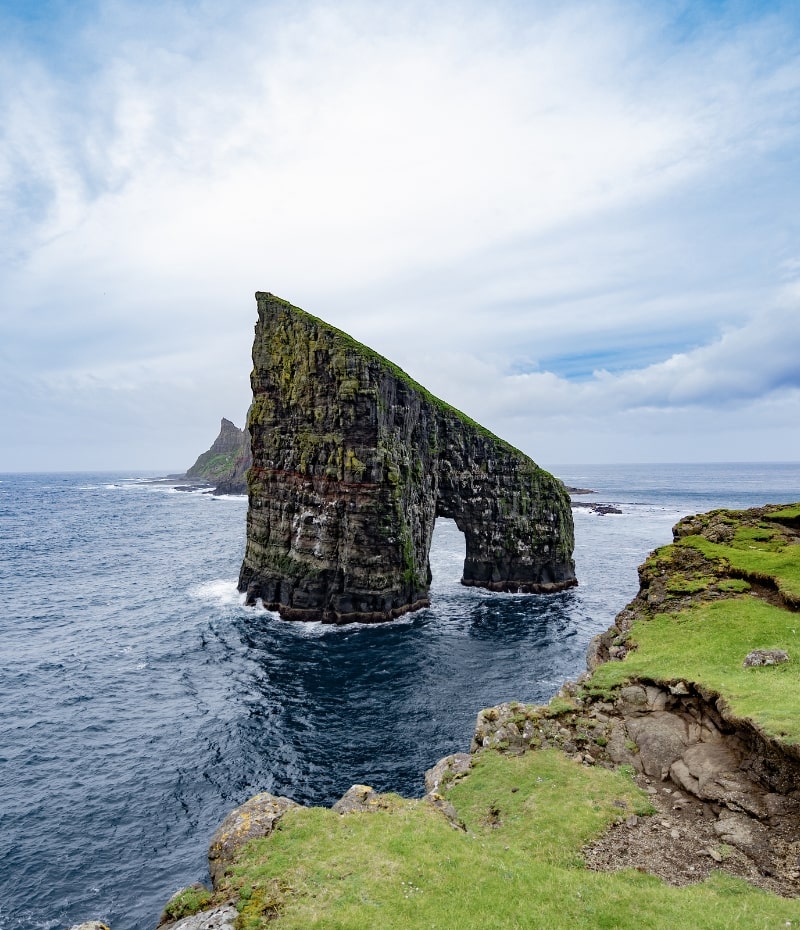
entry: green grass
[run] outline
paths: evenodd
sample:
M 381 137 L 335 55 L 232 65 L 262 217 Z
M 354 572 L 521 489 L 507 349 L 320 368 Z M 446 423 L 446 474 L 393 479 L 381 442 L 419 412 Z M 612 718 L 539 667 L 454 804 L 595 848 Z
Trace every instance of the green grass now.
M 470 775 L 456 784 L 449 795 L 469 832 L 458 831 L 425 802 L 395 799 L 392 811 L 340 816 L 325 808 L 298 809 L 287 812 L 274 836 L 247 844 L 239 859 L 230 890 L 245 890 L 240 919 L 241 930 L 312 930 L 418 930 L 486 930 L 643 930 L 673 930 L 686 925 L 701 930 L 751 930 L 782 927 L 799 913 L 797 902 L 771 896 L 727 876 L 715 874 L 705 883 L 677 889 L 639 872 L 593 873 L 584 868 L 579 849 L 613 821 L 636 811 L 644 814 L 649 803 L 625 772 L 588 769 L 553 750 L 512 757 L 483 752 Z
M 164 908 L 163 916 L 166 921 L 176 921 L 197 913 L 210 905 L 212 901 L 212 894 L 205 888 L 187 887 L 173 896 Z
M 694 594 L 707 589 L 712 580 L 709 576 L 703 576 L 692 578 L 688 578 L 681 574 L 677 573 L 670 578 L 666 585 L 666 589 L 669 593 L 682 595 L 683 594 Z
M 743 579 L 734 578 L 730 578 L 719 581 L 716 586 L 719 591 L 731 593 L 743 593 L 749 591 L 751 588 L 751 584 Z
M 800 742 L 800 716 L 797 711 L 800 687 L 800 616 L 751 596 L 743 596 L 693 606 L 678 613 L 657 615 L 651 620 L 634 622 L 630 639 L 638 648 L 628 654 L 623 662 L 607 662 L 595 671 L 592 681 L 596 687 L 608 688 L 634 677 L 665 681 L 681 679 L 706 685 L 724 696 L 736 716 L 752 718 L 768 732 L 792 743 Z M 741 662 L 752 649 L 785 649 L 792 660 L 782 665 L 744 669 Z
M 212 480 L 222 477 L 232 471 L 241 453 L 213 453 L 209 451 L 201 455 L 196 462 L 186 473 L 187 478 L 200 478 Z
M 794 600 L 800 599 L 800 545 L 785 545 L 776 540 L 772 534 L 767 535 L 757 530 L 746 527 L 737 531 L 732 544 L 726 545 L 713 543 L 701 536 L 691 536 L 683 538 L 678 545 L 695 547 L 708 559 L 725 559 L 734 570 L 754 579 L 773 579 L 780 590 Z
M 781 509 L 773 511 L 765 515 L 766 519 L 779 521 L 784 520 L 794 521 L 795 520 L 800 519 L 800 503 L 794 504 Z

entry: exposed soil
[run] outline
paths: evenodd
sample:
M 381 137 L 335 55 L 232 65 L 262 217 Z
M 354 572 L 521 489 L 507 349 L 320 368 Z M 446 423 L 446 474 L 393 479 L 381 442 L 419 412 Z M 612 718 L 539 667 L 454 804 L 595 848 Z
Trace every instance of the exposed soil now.
M 754 851 L 755 859 L 724 840 L 719 832 L 720 814 L 724 825 L 727 810 L 700 800 L 680 790 L 672 782 L 660 782 L 639 774 L 635 780 L 650 795 L 656 814 L 643 817 L 624 813 L 624 802 L 620 801 L 622 819 L 599 839 L 583 849 L 588 868 L 597 871 L 612 871 L 629 868 L 655 875 L 671 885 L 680 886 L 702 881 L 715 869 L 721 869 L 775 894 L 792 897 L 800 895 L 800 837 L 771 835 L 772 856 L 764 849 Z

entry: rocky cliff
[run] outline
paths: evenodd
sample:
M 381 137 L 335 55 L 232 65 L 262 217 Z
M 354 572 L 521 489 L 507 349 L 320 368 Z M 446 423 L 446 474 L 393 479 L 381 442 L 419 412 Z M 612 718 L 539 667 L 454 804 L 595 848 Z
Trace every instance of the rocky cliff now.
M 462 582 L 496 591 L 554 592 L 576 584 L 572 558 L 573 530 L 569 496 L 559 482 L 524 455 L 424 389 L 396 366 L 342 332 L 269 293 L 258 293 L 252 376 L 253 399 L 247 424 L 252 440 L 246 551 L 238 585 L 251 604 L 259 600 L 288 619 L 321 619 L 326 622 L 381 621 L 427 605 L 430 574 L 428 555 L 436 516 L 452 517 L 466 537 L 466 554 Z
M 247 494 L 246 474 L 252 462 L 249 432 L 246 429 L 238 429 L 233 422 L 223 417 L 221 421 L 220 432 L 209 450 L 201 454 L 184 477 L 189 480 L 200 480 L 215 485 L 215 494 Z

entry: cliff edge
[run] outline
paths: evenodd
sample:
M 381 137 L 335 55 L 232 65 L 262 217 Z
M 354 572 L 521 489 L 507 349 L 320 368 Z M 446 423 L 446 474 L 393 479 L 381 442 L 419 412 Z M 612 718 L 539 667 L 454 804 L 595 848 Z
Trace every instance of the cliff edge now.
M 259 600 L 288 619 L 314 619 L 332 623 L 384 621 L 428 604 L 430 543 L 436 516 L 452 517 L 467 539 L 462 583 L 498 591 L 555 592 L 576 584 L 573 559 L 573 528 L 569 497 L 562 484 L 520 452 L 429 392 L 392 363 L 339 330 L 268 293 L 257 293 L 258 316 L 253 350 L 252 403 L 247 423 L 252 440 L 246 551 L 238 584 L 251 604 Z
M 178 893 L 164 910 L 162 930 L 337 927 L 403 929 L 433 926 L 505 930 L 521 927 L 642 929 L 669 930 L 688 924 L 701 930 L 736 930 L 795 925 L 800 887 L 800 721 L 798 714 L 797 612 L 800 589 L 800 505 L 766 507 L 744 512 L 720 511 L 684 520 L 675 527 L 675 543 L 653 552 L 640 570 L 642 590 L 590 652 L 592 670 L 543 707 L 511 701 L 479 712 L 471 752 L 447 756 L 425 774 L 426 796 L 414 801 L 355 784 L 331 809 L 301 807 L 288 798 L 259 794 L 228 815 L 210 841 L 209 865 L 214 891 L 194 888 Z

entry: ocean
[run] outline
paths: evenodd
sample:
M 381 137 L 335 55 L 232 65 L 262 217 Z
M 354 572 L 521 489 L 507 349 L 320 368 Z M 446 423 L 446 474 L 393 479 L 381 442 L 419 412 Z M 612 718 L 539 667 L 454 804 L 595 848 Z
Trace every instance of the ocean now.
M 569 485 L 596 489 L 578 502 L 612 502 L 622 513 L 602 515 L 581 507 L 575 510 L 578 587 L 554 596 L 494 594 L 459 585 L 465 543 L 452 521 L 438 521 L 430 563 L 434 574 L 430 607 L 385 625 L 340 627 L 283 622 L 267 611 L 244 607 L 234 587 L 244 547 L 246 499 L 180 491 L 140 474 L 0 474 L 0 929 L 5 930 L 58 930 L 85 919 L 102 918 L 115 930 L 150 930 L 173 891 L 207 877 L 205 857 L 209 837 L 229 810 L 262 789 L 309 804 L 331 805 L 354 782 L 417 797 L 423 793 L 423 772 L 445 754 L 468 748 L 478 709 L 506 700 L 545 702 L 565 680 L 581 674 L 590 637 L 605 629 L 638 589 L 637 567 L 650 550 L 671 540 L 671 527 L 682 515 L 706 510 L 800 500 L 800 464 L 757 465 L 555 466 L 551 469 Z

